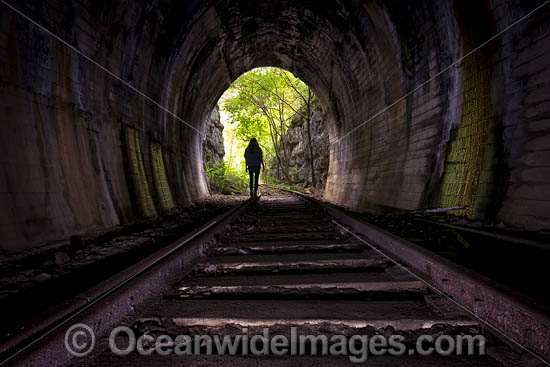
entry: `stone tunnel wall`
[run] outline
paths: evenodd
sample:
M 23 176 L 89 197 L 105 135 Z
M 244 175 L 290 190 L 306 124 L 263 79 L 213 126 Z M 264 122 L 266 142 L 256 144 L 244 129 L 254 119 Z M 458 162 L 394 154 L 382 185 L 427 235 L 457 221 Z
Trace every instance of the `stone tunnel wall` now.
M 369 110 L 364 128 L 358 129 L 347 138 L 332 145 L 329 182 L 325 196 L 329 199 L 359 209 L 378 205 L 406 209 L 433 207 L 465 206 L 465 210 L 454 212 L 468 217 L 503 221 L 508 224 L 531 229 L 549 229 L 550 205 L 547 194 L 550 178 L 547 174 L 550 143 L 549 105 L 550 89 L 548 82 L 550 59 L 550 12 L 547 8 L 469 56 L 477 46 L 534 8 L 524 3 L 500 1 L 482 2 L 434 2 L 432 7 L 414 6 L 410 3 L 387 2 L 385 9 L 367 10 L 372 19 L 384 19 L 386 24 L 378 27 L 378 35 L 370 49 L 381 50 L 376 59 L 380 60 L 370 71 L 378 86 L 377 91 L 362 99 Z M 446 66 L 465 55 L 469 55 L 463 61 L 447 70 Z M 337 136 L 354 129 L 350 126 L 338 128 Z M 386 112 L 375 115 L 389 105 L 393 105 Z
M 169 211 L 176 205 L 186 205 L 207 193 L 201 173 L 189 168 L 189 161 L 202 160 L 200 146 L 181 144 L 192 130 L 167 114 L 95 65 L 5 7 L 0 6 L 1 32 L 0 50 L 2 62 L 0 73 L 0 89 L 2 129 L 0 147 L 0 241 L 2 250 L 18 250 L 66 239 L 73 235 L 100 232 L 146 217 L 154 217 Z M 102 13 L 100 9 L 73 7 L 52 3 L 41 6 L 36 3 L 30 14 L 95 59 L 163 104 L 165 64 L 150 62 L 155 48 L 151 39 L 159 29 L 150 29 L 149 35 L 129 32 L 138 20 L 136 14 L 119 8 L 118 13 Z M 168 108 L 177 112 L 177 105 Z
M 207 194 L 202 156 L 203 122 L 229 84 L 242 73 L 256 66 L 279 66 L 294 73 L 310 85 L 330 116 L 330 164 L 325 194 L 328 200 L 360 209 L 383 206 L 406 209 L 454 205 L 466 207 L 458 214 L 502 221 L 529 229 L 550 228 L 548 190 L 550 186 L 550 91 L 550 9 L 546 7 L 452 68 L 447 66 L 542 3 L 518 0 L 454 1 L 427 0 L 408 2 L 394 0 L 366 1 L 208 1 L 118 1 L 24 0 L 14 2 L 18 9 L 97 62 L 91 62 L 4 5 L 0 5 L 0 115 L 3 123 L 0 138 L 0 248 L 14 250 L 37 246 L 77 234 L 104 230 L 145 217 L 158 215 L 176 205 L 185 205 Z M 139 90 L 158 103 L 160 107 L 131 88 Z

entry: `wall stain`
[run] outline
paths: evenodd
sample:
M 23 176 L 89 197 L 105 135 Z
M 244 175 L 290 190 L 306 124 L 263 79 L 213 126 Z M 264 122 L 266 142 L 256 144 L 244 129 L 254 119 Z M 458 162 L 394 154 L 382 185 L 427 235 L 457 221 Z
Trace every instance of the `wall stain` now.
M 492 108 L 491 87 L 492 72 L 490 64 L 491 54 L 491 48 L 484 47 L 463 60 L 462 65 L 464 77 L 463 91 L 462 118 L 461 124 L 452 131 L 452 140 L 449 146 L 445 166 L 445 171 L 442 177 L 438 194 L 434 204 L 441 207 L 463 206 L 466 208 L 452 213 L 474 219 L 486 217 L 490 200 L 486 199 L 491 197 L 496 174 L 493 170 L 494 164 L 494 155 L 490 152 L 495 149 L 496 137 L 496 125 Z M 490 28 L 484 25 L 490 17 L 482 4 L 467 1 L 454 3 L 462 41 L 463 52 L 465 55 L 490 36 Z M 471 19 L 472 14 L 483 19 L 478 19 Z
M 153 178 L 156 198 L 162 212 L 168 212 L 175 207 L 171 191 L 169 185 L 166 173 L 162 149 L 161 145 L 158 143 L 151 143 L 150 146 L 151 161 L 153 172 Z
M 152 199 L 145 173 L 139 138 L 138 130 L 125 126 L 124 131 L 125 144 L 127 157 L 127 167 L 126 167 L 131 187 L 130 192 L 133 199 L 133 203 L 138 215 L 145 217 L 153 217 L 158 215 Z

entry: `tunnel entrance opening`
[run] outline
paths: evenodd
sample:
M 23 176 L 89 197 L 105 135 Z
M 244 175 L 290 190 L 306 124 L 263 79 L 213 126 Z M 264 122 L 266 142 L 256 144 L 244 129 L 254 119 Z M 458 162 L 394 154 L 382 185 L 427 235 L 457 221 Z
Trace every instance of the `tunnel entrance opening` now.
M 243 74 L 233 82 L 220 98 L 216 106 L 206 117 L 203 122 L 205 133 L 202 150 L 207 181 L 211 193 L 235 194 L 248 192 L 248 176 L 244 154 L 247 146 L 252 138 L 257 139 L 262 150 L 265 167 L 260 176 L 260 184 L 275 184 L 298 188 L 322 194 L 327 177 L 329 158 L 329 136 L 327 127 L 329 119 L 324 107 L 309 86 L 289 71 L 275 67 L 257 67 Z

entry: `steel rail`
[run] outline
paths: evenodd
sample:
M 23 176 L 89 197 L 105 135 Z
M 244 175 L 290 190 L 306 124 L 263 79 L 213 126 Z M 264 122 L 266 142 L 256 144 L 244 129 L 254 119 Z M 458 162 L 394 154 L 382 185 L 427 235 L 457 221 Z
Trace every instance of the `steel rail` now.
M 454 229 L 479 235 L 487 237 L 493 238 L 507 242 L 531 247 L 537 248 L 541 250 L 548 251 L 550 250 L 550 244 L 534 240 L 521 238 L 514 236 L 486 231 L 467 227 L 463 226 L 455 225 L 428 220 L 425 219 L 413 218 L 413 220 L 417 221 Z
M 347 231 L 367 245 L 375 249 L 403 268 L 400 262 L 407 264 L 411 269 L 403 267 L 409 272 L 449 299 L 495 333 L 503 337 L 502 340 L 525 351 L 546 365 L 550 366 L 550 317 L 549 310 L 527 297 L 469 269 L 463 267 L 376 226 L 349 215 L 339 208 L 331 206 L 297 191 L 279 188 L 276 189 L 291 193 L 322 208 L 326 213 L 365 237 L 367 241 L 336 222 L 343 230 Z
M 31 323 L 32 327 L 0 344 L 1 366 L 14 359 L 45 338 L 81 314 L 135 280 L 147 273 L 183 248 L 192 241 L 198 239 L 217 226 L 229 222 L 235 218 L 248 207 L 256 202 L 259 197 L 245 201 L 238 206 L 227 211 L 205 224 L 144 259 L 75 297 L 76 302 L 64 305 L 59 309 L 53 308 L 45 312 L 46 318 L 38 317 L 35 324 Z

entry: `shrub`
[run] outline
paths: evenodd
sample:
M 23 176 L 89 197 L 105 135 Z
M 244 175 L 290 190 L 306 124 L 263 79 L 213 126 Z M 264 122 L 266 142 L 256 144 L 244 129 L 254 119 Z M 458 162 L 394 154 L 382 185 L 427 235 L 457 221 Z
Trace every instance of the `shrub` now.
M 211 189 L 216 192 L 233 194 L 246 191 L 247 187 L 247 179 L 244 173 L 234 168 L 226 166 L 226 163 L 222 161 L 208 161 L 206 164 L 208 178 L 209 180 Z

